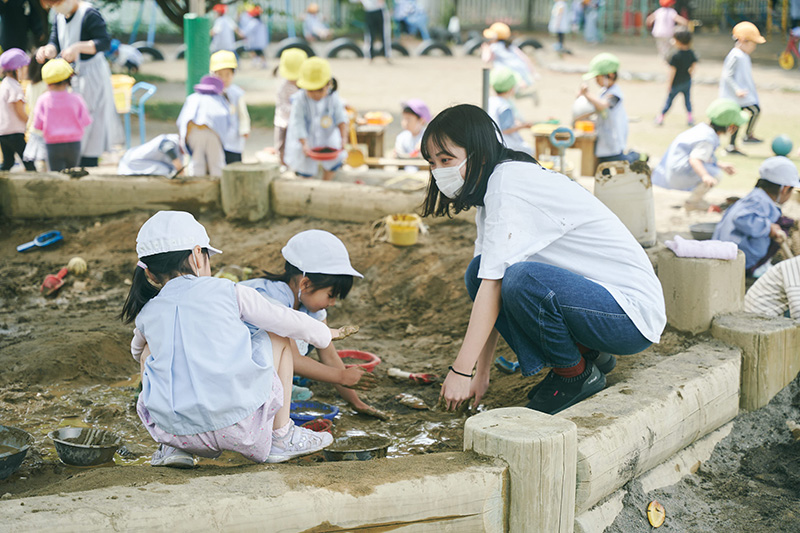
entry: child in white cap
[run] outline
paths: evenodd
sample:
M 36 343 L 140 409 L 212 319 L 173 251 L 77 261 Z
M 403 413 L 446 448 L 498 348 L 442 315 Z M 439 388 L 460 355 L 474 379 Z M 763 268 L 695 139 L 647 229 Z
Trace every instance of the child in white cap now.
M 403 108 L 402 112 L 401 125 L 403 129 L 396 137 L 394 153 L 397 158 L 418 158 L 420 155 L 420 142 L 425 129 L 426 124 L 430 121 L 431 115 L 430 110 L 423 100 L 414 98 L 406 101 L 401 104 Z
M 794 220 L 782 216 L 780 205 L 790 198 L 794 187 L 800 186 L 797 168 L 793 162 L 784 156 L 775 156 L 765 160 L 759 168 L 759 178 L 754 189 L 727 209 L 714 231 L 712 239 L 735 242 L 744 253 L 746 258 L 746 273 L 756 277 L 767 269 L 757 270 L 763 265 L 768 268 L 770 259 L 777 251 L 781 242 L 787 238 L 786 231 L 793 226 Z
M 300 89 L 291 99 L 292 105 L 286 139 L 285 159 L 287 166 L 299 176 L 306 178 L 316 177 L 319 165 L 323 167 L 322 180 L 331 180 L 346 158 L 346 154 L 343 150 L 343 141 L 346 135 L 345 128 L 348 121 L 344 106 L 337 93 L 337 82 L 332 77 L 330 64 L 327 60 L 317 57 L 313 57 L 304 61 L 300 67 L 297 85 Z M 316 157 L 313 149 L 340 150 L 330 158 L 325 160 Z
M 223 450 L 235 451 L 255 462 L 277 463 L 320 450 L 332 442 L 331 434 L 314 432 L 294 425 L 289 416 L 293 362 L 290 338 L 296 338 L 326 348 L 340 333 L 301 313 L 270 303 L 251 288 L 210 276 L 210 256 L 222 252 L 212 246 L 204 228 L 188 212 L 160 211 L 143 224 L 138 233 L 136 250 L 139 258 L 129 293 L 120 316 L 125 323 L 136 322 L 131 350 L 142 368 L 142 391 L 137 402 L 137 411 L 148 432 L 161 445 L 152 458 L 151 465 L 190 468 L 194 463 L 192 455 L 217 458 Z M 245 321 L 261 329 L 251 336 Z
M 243 281 L 238 284 L 254 288 L 264 297 L 276 303 L 296 310 L 322 322 L 326 321 L 328 307 L 335 305 L 336 299 L 344 299 L 351 289 L 354 277 L 364 277 L 351 266 L 347 249 L 340 239 L 326 231 L 314 229 L 301 232 L 291 238 L 281 252 L 285 260 L 284 273 L 276 274 L 266 272 L 264 277 Z M 293 348 L 295 373 L 301 376 L 334 384 L 338 392 L 357 412 L 385 419 L 387 415 L 362 401 L 353 389 L 368 390 L 375 386 L 374 376 L 357 367 L 346 369 L 333 344 L 323 347 L 316 345 L 321 364 L 306 356 L 313 346 L 299 340 Z

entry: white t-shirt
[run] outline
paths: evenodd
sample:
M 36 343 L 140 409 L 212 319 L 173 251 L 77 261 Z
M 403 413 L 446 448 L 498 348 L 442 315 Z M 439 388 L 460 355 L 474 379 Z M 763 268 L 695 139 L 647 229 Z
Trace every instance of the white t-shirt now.
M 533 261 L 563 268 L 597 283 L 606 288 L 644 336 L 656 344 L 666 324 L 665 304 L 661 285 L 645 252 L 617 216 L 585 189 L 565 176 L 531 163 L 507 162 L 496 166 L 489 179 L 483 207 L 478 206 L 476 215 L 477 235 L 474 255 L 482 255 L 478 278 L 495 280 L 502 279 L 507 268 L 521 261 Z

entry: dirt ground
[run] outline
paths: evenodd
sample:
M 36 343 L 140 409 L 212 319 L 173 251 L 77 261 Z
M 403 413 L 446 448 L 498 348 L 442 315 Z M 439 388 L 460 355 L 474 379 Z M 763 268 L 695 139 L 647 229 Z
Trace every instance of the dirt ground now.
M 136 260 L 134 249 L 136 232 L 151 213 L 131 213 L 118 216 L 60 220 L 0 221 L 0 409 L 0 424 L 23 427 L 37 439 L 20 471 L 0 483 L 0 498 L 13 498 L 71 492 L 116 485 L 138 486 L 153 480 L 178 484 L 193 476 L 223 475 L 258 468 L 229 453 L 188 473 L 149 467 L 149 458 L 155 447 L 133 411 L 137 366 L 128 353 L 131 330 L 117 319 Z M 369 403 L 392 414 L 387 423 L 353 413 L 327 384 L 313 384 L 314 398 L 340 406 L 334 434 L 382 434 L 392 438 L 391 456 L 461 450 L 465 413 L 451 414 L 435 410 L 438 388 L 394 381 L 385 374 L 390 367 L 443 375 L 459 348 L 471 307 L 463 287 L 462 274 L 471 257 L 475 226 L 457 222 L 433 226 L 415 247 L 399 248 L 383 243 L 370 245 L 371 225 L 303 219 L 276 219 L 254 224 L 233 224 L 215 212 L 195 213 L 224 254 L 213 259 L 214 270 L 228 264 L 277 270 L 282 264 L 280 249 L 289 237 L 304 229 L 319 228 L 334 232 L 347 244 L 354 266 L 365 275 L 348 297 L 329 312 L 331 325 L 360 324 L 360 333 L 337 344 L 338 349 L 359 349 L 378 354 L 384 362 L 376 369 L 380 387 L 362 396 Z M 738 417 L 734 429 L 697 473 L 658 494 L 667 508 L 666 528 L 675 531 L 794 531 L 800 476 L 800 444 L 793 442 L 784 422 L 800 419 L 797 381 L 764 409 Z M 344 97 L 363 109 L 386 109 L 398 117 L 400 100 L 418 95 L 428 99 L 434 112 L 452 103 L 480 101 L 480 62 L 473 58 L 398 58 L 393 66 L 341 60 L 333 63 Z M 671 138 L 685 128 L 680 101 L 661 129 L 651 124 L 665 94 L 662 67 L 640 41 L 609 46 L 634 73 L 647 74 L 642 81 L 622 81 L 631 122 L 631 144 L 652 154 L 656 162 Z M 109 428 L 123 438 L 131 455 L 115 458 L 117 468 L 83 469 L 61 465 L 46 433 L 66 424 Z M 575 55 L 560 59 L 546 50 L 536 56 L 542 75 L 539 107 L 526 99 L 519 108 L 534 121 L 556 116 L 565 121 L 580 78 L 580 70 L 598 50 L 574 44 Z M 800 108 L 797 104 L 798 72 L 783 73 L 766 58 L 756 58 L 764 111 L 758 130 L 766 139 L 784 131 L 800 141 Z M 690 223 L 719 220 L 719 214 L 686 214 L 680 207 L 687 193 L 655 190 L 658 234 L 661 241 L 678 233 L 687 237 Z M 710 39 L 697 45 L 702 57 L 695 94 L 695 107 L 700 111 L 717 95 L 715 81 L 728 40 L 722 44 Z M 492 383 L 481 409 L 525 404 L 525 392 L 538 380 L 505 375 L 493 369 Z M 712 201 L 746 193 L 755 181 L 755 169 L 770 152 L 766 144 L 749 148 L 750 157 L 733 160 L 742 170 L 710 194 Z M 72 256 L 82 256 L 90 263 L 87 277 L 69 276 L 57 299 L 45 299 L 38 293 L 43 276 L 57 272 Z M 643 495 L 638 493 L 634 482 L 613 531 L 645 531 Z M 275 82 L 267 73 L 244 67 L 240 75 L 249 97 L 269 99 Z M 66 237 L 62 245 L 20 254 L 13 247 L 48 229 L 60 229 Z M 657 357 L 670 357 L 698 340 L 667 329 L 661 343 L 648 350 Z M 417 412 L 398 403 L 394 397 L 402 392 L 418 396 L 430 409 Z M 248 144 L 247 158 L 272 139 L 270 131 L 256 130 Z M 622 358 L 608 384 L 623 382 L 636 357 Z M 154 73 L 180 70 L 169 62 L 150 66 Z M 799 218 L 800 204 L 793 199 L 785 212 Z M 502 342 L 498 355 L 514 358 Z M 150 132 L 166 125 L 148 125 Z M 313 464 L 317 457 L 299 463 Z

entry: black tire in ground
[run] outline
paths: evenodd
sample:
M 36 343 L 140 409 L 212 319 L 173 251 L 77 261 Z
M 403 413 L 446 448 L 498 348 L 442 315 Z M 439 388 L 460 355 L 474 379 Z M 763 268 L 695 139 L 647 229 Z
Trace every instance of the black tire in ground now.
M 537 39 L 531 38 L 519 38 L 515 40 L 514 39 L 513 44 L 524 51 L 526 51 L 525 48 L 530 48 L 534 50 L 538 50 L 543 48 L 543 46 Z
M 314 51 L 308 43 L 308 42 L 301 38 L 286 38 L 278 43 L 278 49 L 275 57 L 279 59 L 284 50 L 292 48 L 298 48 L 303 50 L 307 53 L 308 57 L 313 57 L 316 55 Z
M 364 51 L 352 40 L 345 37 L 334 39 L 326 47 L 324 54 L 325 58 L 336 58 L 340 52 L 347 51 L 354 53 L 359 58 L 364 58 Z
M 434 51 L 438 51 L 442 52 L 446 56 L 452 56 L 453 54 L 451 49 L 444 43 L 430 40 L 426 40 L 421 42 L 420 44 L 415 50 L 414 54 L 418 56 L 425 56 L 430 55 L 430 53 Z
M 141 53 L 150 57 L 150 60 L 155 61 L 162 61 L 165 59 L 163 53 L 157 49 L 149 46 L 143 41 L 132 43 L 132 46 L 138 50 Z
M 479 50 L 484 41 L 483 37 L 475 37 L 465 42 L 462 48 L 465 55 L 472 55 Z

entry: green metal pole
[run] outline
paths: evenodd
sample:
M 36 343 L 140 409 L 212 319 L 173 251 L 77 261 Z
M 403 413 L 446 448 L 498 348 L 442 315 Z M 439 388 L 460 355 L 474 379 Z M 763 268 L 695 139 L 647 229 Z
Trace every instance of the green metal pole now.
M 186 90 L 187 95 L 192 93 L 194 85 L 198 83 L 202 76 L 208 73 L 209 69 L 210 47 L 210 22 L 208 18 L 193 13 L 184 14 L 184 30 L 185 56 L 187 67 Z

